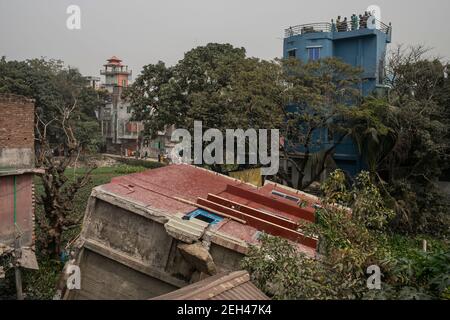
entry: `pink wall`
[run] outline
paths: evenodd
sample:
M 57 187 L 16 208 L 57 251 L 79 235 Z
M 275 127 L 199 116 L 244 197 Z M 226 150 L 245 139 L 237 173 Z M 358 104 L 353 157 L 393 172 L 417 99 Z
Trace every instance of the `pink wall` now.
M 34 217 L 33 202 L 33 175 L 31 174 L 16 175 L 16 210 L 17 224 L 22 235 L 21 238 L 21 246 L 31 246 L 33 243 Z M 14 222 L 14 176 L 0 176 L 0 242 L 5 243 L 11 246 L 14 244 L 15 229 Z

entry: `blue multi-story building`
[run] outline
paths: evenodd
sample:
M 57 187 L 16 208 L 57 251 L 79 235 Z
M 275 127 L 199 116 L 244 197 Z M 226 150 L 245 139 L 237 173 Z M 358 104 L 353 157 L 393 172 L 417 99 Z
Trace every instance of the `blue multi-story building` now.
M 387 25 L 370 17 L 360 26 L 360 21 L 347 23 L 343 22 L 337 24 L 331 23 L 317 23 L 294 26 L 285 30 L 283 54 L 284 58 L 294 57 L 306 62 L 328 57 L 339 58 L 344 62 L 363 70 L 360 90 L 362 95 L 366 96 L 385 88 L 383 83 L 384 79 L 385 60 L 387 45 L 391 42 L 392 32 L 391 25 Z M 356 146 L 351 139 L 346 139 L 338 145 L 333 156 L 336 166 L 346 171 L 353 176 L 364 168 L 364 162 Z M 325 150 L 334 144 L 333 138 L 325 130 L 318 132 L 320 144 L 314 152 Z M 294 182 L 296 173 L 294 168 L 292 174 Z M 287 168 L 290 173 L 291 168 Z

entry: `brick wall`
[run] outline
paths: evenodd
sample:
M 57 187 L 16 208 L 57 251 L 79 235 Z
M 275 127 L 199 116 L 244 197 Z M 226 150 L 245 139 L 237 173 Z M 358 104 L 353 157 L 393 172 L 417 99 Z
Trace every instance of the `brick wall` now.
M 34 101 L 21 96 L 0 94 L 0 171 L 15 169 L 25 169 L 34 167 Z
M 21 235 L 20 240 L 20 245 L 28 247 L 33 245 L 34 241 L 33 237 L 34 223 L 34 197 L 33 174 L 21 174 L 17 175 L 15 169 L 26 169 L 34 167 L 34 101 L 21 96 L 8 94 L 0 94 L 0 215 L 0 242 L 13 246 L 17 235 L 17 230 L 20 230 Z M 16 202 L 16 214 L 14 214 L 14 202 Z
M 21 96 L 0 94 L 0 148 L 30 148 L 34 149 L 34 101 Z

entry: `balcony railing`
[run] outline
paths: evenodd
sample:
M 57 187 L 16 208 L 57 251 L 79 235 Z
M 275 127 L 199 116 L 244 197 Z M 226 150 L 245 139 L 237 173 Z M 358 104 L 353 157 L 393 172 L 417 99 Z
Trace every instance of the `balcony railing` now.
M 354 23 L 351 21 L 343 22 L 343 21 L 334 25 L 329 22 L 324 22 L 308 24 L 297 25 L 285 29 L 285 38 L 293 36 L 306 34 L 310 33 L 333 32 L 345 32 L 358 30 L 365 29 L 370 29 L 366 26 L 362 25 L 361 26 L 359 20 L 358 23 Z M 391 32 L 391 26 L 387 25 L 377 19 L 373 29 L 376 29 L 388 34 Z
M 325 23 L 320 23 L 306 24 L 293 26 L 286 29 L 285 30 L 285 37 L 288 37 L 297 35 L 310 33 L 327 32 L 331 32 L 332 28 L 332 24 L 331 23 L 323 22 Z
M 118 69 L 112 70 L 110 69 L 106 70 L 102 69 L 101 71 L 100 69 L 100 74 L 103 75 L 112 75 L 123 74 L 132 75 L 132 71 L 130 70 L 122 69 L 124 70 Z

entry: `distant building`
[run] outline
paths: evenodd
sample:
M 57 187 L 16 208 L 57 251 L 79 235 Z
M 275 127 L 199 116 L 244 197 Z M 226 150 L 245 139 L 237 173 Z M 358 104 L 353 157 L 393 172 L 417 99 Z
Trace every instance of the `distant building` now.
M 105 80 L 104 85 L 107 90 L 113 93 L 113 88 L 118 87 L 124 88 L 128 87 L 132 72 L 131 70 L 128 70 L 128 66 L 122 64 L 122 60 L 114 56 L 108 59 L 106 64 L 104 65 L 104 69 L 100 71 L 100 74 L 105 76 Z
M 386 90 L 384 83 L 385 60 L 387 45 L 391 42 L 392 32 L 392 26 L 378 21 L 374 17 L 362 22 L 357 19 L 352 22 L 341 22 L 338 26 L 333 23 L 317 23 L 307 24 L 290 27 L 285 30 L 285 35 L 283 53 L 284 58 L 297 58 L 304 62 L 312 61 L 327 57 L 335 57 L 340 59 L 344 62 L 356 67 L 360 67 L 363 71 L 361 87 L 361 93 L 365 96 L 375 92 L 382 92 Z M 351 176 L 355 175 L 365 167 L 364 161 L 358 151 L 356 144 L 349 138 L 337 146 L 334 155 L 335 165 L 347 172 Z M 314 148 L 313 152 L 319 152 L 332 146 L 335 138 L 324 129 L 318 131 L 314 138 L 320 142 L 318 147 Z M 299 174 L 293 166 L 284 161 L 282 164 L 293 178 Z M 302 150 L 300 145 L 296 153 L 301 154 Z
M 1 94 L 0 99 L 0 252 L 6 246 L 15 250 L 20 267 L 36 269 L 37 263 L 34 251 L 34 191 L 33 178 L 35 173 L 41 173 L 41 170 L 35 169 L 34 137 L 34 101 L 21 96 Z
M 139 153 L 140 157 L 146 158 L 148 157 L 152 158 L 156 158 L 160 155 L 167 157 L 170 157 L 172 151 L 175 145 L 175 143 L 171 141 L 171 136 L 175 126 L 171 126 L 162 131 L 159 131 L 157 137 L 153 139 L 145 136 L 141 136 L 139 146 L 140 146 Z
M 86 82 L 86 87 L 90 87 L 96 90 L 100 89 L 100 85 L 101 79 L 100 77 L 92 76 L 85 76 L 84 78 Z
M 131 120 L 132 112 L 129 104 L 123 100 L 121 96 L 124 88 L 128 87 L 132 71 L 128 69 L 128 66 L 122 64 L 122 60 L 114 56 L 108 60 L 100 74 L 105 76 L 105 82 L 101 85 L 109 94 L 104 106 L 100 107 L 99 118 L 102 134 L 106 141 L 106 152 L 128 156 L 130 156 L 139 149 L 139 134 L 142 129 L 142 123 Z
M 109 94 L 104 106 L 101 107 L 98 113 L 98 118 L 100 122 L 102 135 L 105 139 L 106 145 L 106 152 L 126 156 L 130 156 L 158 158 L 159 155 L 165 155 L 169 154 L 174 145 L 170 140 L 173 129 L 172 127 L 158 133 L 157 138 L 149 138 L 142 134 L 144 126 L 142 122 L 131 120 L 132 114 L 132 109 L 129 102 L 125 101 L 122 97 L 123 90 L 129 86 L 132 71 L 128 69 L 128 65 L 123 65 L 121 60 L 115 56 L 109 58 L 100 74 L 105 76 L 105 80 L 100 87 L 106 90 Z M 85 77 L 94 88 L 97 80 L 95 77 Z

